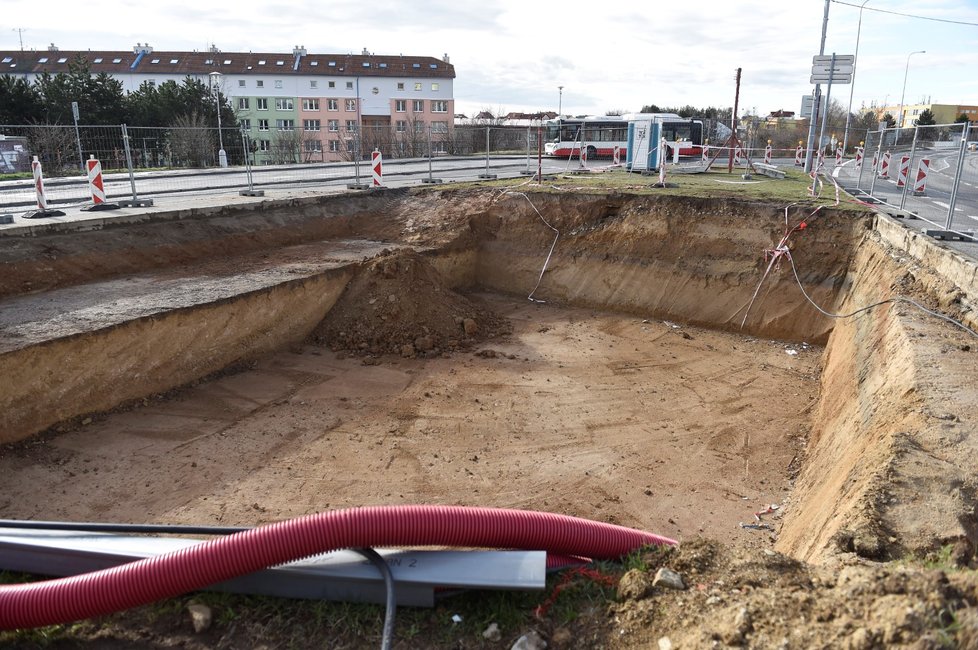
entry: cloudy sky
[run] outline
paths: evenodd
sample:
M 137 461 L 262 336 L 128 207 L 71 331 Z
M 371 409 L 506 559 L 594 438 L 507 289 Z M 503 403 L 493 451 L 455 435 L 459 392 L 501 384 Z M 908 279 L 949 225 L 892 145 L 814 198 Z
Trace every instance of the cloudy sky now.
M 42 5 L 19 0 L 0 0 L 0 49 L 35 48 L 129 50 L 138 42 L 147 42 L 159 51 L 206 49 L 212 42 L 223 51 L 290 52 L 296 44 L 316 53 L 360 53 L 365 47 L 374 54 L 449 55 L 456 70 L 455 95 L 458 112 L 557 110 L 559 102 L 565 113 L 601 114 L 614 108 L 637 112 L 644 104 L 712 106 L 733 105 L 735 69 L 742 68 L 741 108 L 763 114 L 780 109 L 798 111 L 802 96 L 810 92 L 811 57 L 818 53 L 825 0 L 654 2 L 529 2 L 525 0 L 331 0 L 305 3 L 238 0 L 233 3 L 179 0 L 122 3 L 105 0 L 50 0 Z M 853 106 L 900 102 L 909 52 L 927 50 L 911 57 L 905 92 L 907 105 L 929 98 L 935 103 L 978 104 L 978 0 L 869 0 L 863 13 Z M 831 1 L 825 53 L 855 54 L 860 0 Z M 973 24 L 963 25 L 875 12 L 873 8 Z M 850 85 L 833 86 L 833 97 L 848 105 Z

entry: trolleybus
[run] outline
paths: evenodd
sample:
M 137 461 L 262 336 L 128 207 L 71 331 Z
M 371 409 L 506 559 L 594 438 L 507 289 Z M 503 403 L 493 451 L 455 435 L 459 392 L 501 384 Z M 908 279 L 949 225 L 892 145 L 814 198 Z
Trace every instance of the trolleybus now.
M 621 158 L 626 158 L 628 125 L 630 121 L 638 119 L 653 119 L 661 125 L 661 137 L 670 143 L 679 142 L 679 156 L 698 156 L 702 154 L 703 132 L 702 120 L 686 119 L 674 113 L 641 113 L 612 116 L 570 118 L 564 117 L 546 121 L 544 137 L 546 155 L 569 158 L 580 157 L 582 144 L 588 157 L 612 157 L 615 146 L 619 147 Z

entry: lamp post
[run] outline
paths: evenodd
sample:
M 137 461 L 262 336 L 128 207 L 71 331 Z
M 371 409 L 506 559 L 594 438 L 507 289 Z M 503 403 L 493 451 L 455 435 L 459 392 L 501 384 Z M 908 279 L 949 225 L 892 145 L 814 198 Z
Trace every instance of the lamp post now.
M 214 71 L 209 74 L 213 91 L 215 98 L 215 102 L 217 113 L 217 121 L 219 141 L 219 150 L 218 154 L 219 164 L 222 168 L 228 166 L 226 153 L 223 144 L 223 140 L 221 128 L 220 82 L 222 76 L 220 72 Z
M 909 68 L 910 59 L 914 54 L 921 53 L 926 53 L 926 51 L 915 51 L 908 54 L 903 85 L 903 89 L 901 95 L 900 107 L 897 127 L 902 129 L 904 120 L 904 104 L 905 92 Z
M 558 86 L 559 94 L 558 115 L 559 117 L 562 113 L 562 91 L 564 86 L 560 85 L 562 86 Z
M 851 113 L 854 91 L 856 67 L 858 63 L 858 56 L 861 28 L 861 24 L 863 9 L 870 0 L 864 0 L 859 9 L 859 18 L 857 26 L 857 34 L 852 77 L 850 88 L 850 94 L 849 103 L 847 111 L 845 129 L 843 143 L 843 151 L 847 151 L 847 146 L 850 127 Z

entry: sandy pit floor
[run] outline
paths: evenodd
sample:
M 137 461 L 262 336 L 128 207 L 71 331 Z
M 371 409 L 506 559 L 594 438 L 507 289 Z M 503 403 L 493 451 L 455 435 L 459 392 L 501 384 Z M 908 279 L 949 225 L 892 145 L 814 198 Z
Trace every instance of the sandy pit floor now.
M 704 534 L 754 545 L 770 543 L 771 532 L 740 528 L 766 505 L 784 503 L 808 430 L 809 411 L 817 396 L 820 349 L 608 313 L 533 304 L 508 297 L 481 295 L 472 299 L 512 321 L 513 332 L 467 351 L 427 360 L 384 356 L 370 363 L 314 345 L 265 357 L 247 369 L 146 401 L 134 408 L 4 448 L 0 464 L 0 515 L 12 519 L 253 525 L 329 509 L 363 505 L 423 503 L 511 507 L 558 512 L 645 529 L 680 539 Z

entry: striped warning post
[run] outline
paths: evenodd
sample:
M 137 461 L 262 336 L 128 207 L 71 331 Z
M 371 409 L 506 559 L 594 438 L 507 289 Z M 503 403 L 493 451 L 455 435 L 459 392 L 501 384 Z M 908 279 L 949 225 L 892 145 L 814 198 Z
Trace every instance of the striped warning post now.
M 855 166 L 857 170 L 861 169 L 863 163 L 864 151 L 864 147 L 856 147 L 856 151 Z
M 841 165 L 843 158 L 843 150 L 841 146 L 837 148 L 836 153 L 836 158 L 835 165 L 837 166 Z
M 795 160 L 794 162 L 795 166 L 804 166 L 803 148 L 800 144 L 796 147 L 795 156 Z
M 34 156 L 31 164 L 35 188 L 37 206 L 39 210 L 43 211 L 47 209 L 47 202 L 44 190 L 42 165 L 39 160 L 38 156 Z
M 766 164 L 771 164 L 772 156 L 772 147 L 770 143 L 768 143 L 765 149 L 764 162 Z
M 891 157 L 891 153 L 887 151 L 882 154 L 880 165 L 880 169 L 879 178 L 885 179 L 889 179 L 889 169 Z
M 383 182 L 382 163 L 382 153 L 376 148 L 372 153 L 372 183 L 374 187 L 381 187 Z
M 910 155 L 903 155 L 900 160 L 900 164 L 898 170 L 897 187 L 902 188 L 907 184 L 908 180 L 910 164 Z
M 613 165 L 616 166 L 620 165 L 620 145 L 615 145 L 613 149 Z
M 878 168 L 879 159 L 878 155 L 879 156 L 878 152 L 874 152 L 871 168 L 872 172 L 876 172 Z
M 740 144 L 738 143 L 735 148 L 734 157 L 734 165 L 738 167 L 741 163 L 742 155 L 742 150 Z
M 930 162 L 928 158 L 922 158 L 919 163 L 916 177 L 913 188 L 913 194 L 918 196 L 925 194 L 926 182 L 926 178 L 929 171 L 929 166 Z
M 823 168 L 825 161 L 825 152 L 824 148 L 819 150 L 817 162 L 817 168 Z
M 705 162 L 703 163 L 709 162 L 709 146 L 708 144 L 704 144 L 702 148 L 702 162 Z
M 92 155 L 88 161 L 86 161 L 88 176 L 89 187 L 92 198 L 93 204 L 97 205 L 105 203 L 106 198 L 103 181 L 101 163 Z

